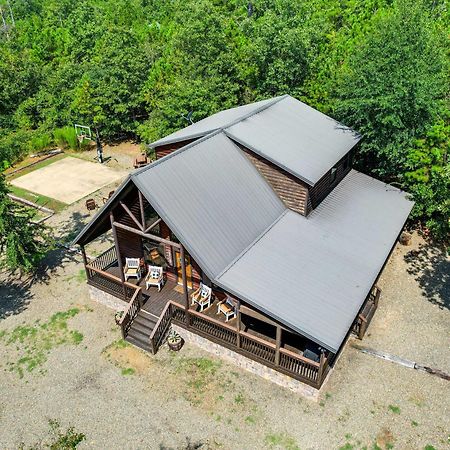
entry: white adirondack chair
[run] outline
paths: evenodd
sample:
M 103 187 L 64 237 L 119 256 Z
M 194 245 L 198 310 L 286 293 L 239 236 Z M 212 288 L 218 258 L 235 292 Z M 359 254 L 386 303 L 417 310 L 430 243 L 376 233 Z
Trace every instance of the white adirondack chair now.
M 126 258 L 126 263 L 124 269 L 124 275 L 126 282 L 130 278 L 137 278 L 137 280 L 141 280 L 141 276 L 140 259 L 138 258 Z
M 152 286 L 156 286 L 158 287 L 158 291 L 160 291 L 164 283 L 163 270 L 163 268 L 158 266 L 152 266 L 148 265 L 148 271 L 147 275 L 145 279 L 146 285 L 146 289 L 149 289 L 151 285 Z

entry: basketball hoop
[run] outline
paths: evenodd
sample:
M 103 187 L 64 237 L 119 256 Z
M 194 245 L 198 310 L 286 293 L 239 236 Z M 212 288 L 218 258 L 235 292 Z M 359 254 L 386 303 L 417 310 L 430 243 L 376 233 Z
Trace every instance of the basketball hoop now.
M 92 140 L 92 135 L 90 127 L 77 124 L 74 124 L 77 138 L 80 144 L 82 144 L 84 140 Z

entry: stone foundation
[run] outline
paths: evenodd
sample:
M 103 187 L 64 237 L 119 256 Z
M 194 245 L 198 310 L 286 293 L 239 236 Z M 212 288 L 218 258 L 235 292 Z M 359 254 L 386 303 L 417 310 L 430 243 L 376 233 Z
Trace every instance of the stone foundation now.
M 89 295 L 92 300 L 103 305 L 115 310 L 126 310 L 127 304 L 125 301 L 121 300 L 116 297 L 97 288 L 88 284 Z
M 172 329 L 182 336 L 187 343 L 196 345 L 202 349 L 239 367 L 263 378 L 314 401 L 318 401 L 320 391 L 308 385 L 283 374 L 220 345 L 176 325 L 172 324 Z

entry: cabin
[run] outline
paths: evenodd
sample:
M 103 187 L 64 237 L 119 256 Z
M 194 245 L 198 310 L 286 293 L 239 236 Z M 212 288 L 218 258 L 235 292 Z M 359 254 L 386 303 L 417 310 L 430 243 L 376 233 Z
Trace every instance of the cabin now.
M 171 326 L 193 341 L 248 362 L 247 367 L 262 367 L 270 373 L 320 389 L 351 332 L 362 338 L 378 305 L 380 291 L 376 283 L 414 204 L 401 191 L 351 168 L 361 135 L 288 95 L 279 97 L 219 112 L 150 144 L 156 156 L 155 162 L 132 172 L 73 242 L 81 246 L 91 297 L 123 312 L 118 320 L 124 339 L 151 353 L 157 352 Z M 112 233 L 114 245 L 98 257 L 88 260 L 86 246 L 106 233 Z

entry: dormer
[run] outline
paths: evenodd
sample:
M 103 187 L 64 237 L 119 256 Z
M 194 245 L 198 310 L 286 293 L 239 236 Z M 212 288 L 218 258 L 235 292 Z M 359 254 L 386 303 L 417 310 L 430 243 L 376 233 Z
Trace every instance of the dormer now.
M 220 129 L 237 144 L 282 200 L 288 208 L 306 216 L 335 188 L 351 169 L 355 148 L 361 137 L 357 133 L 329 117 L 288 95 L 271 99 L 219 112 L 151 144 L 155 151 L 158 159 L 194 140 Z

